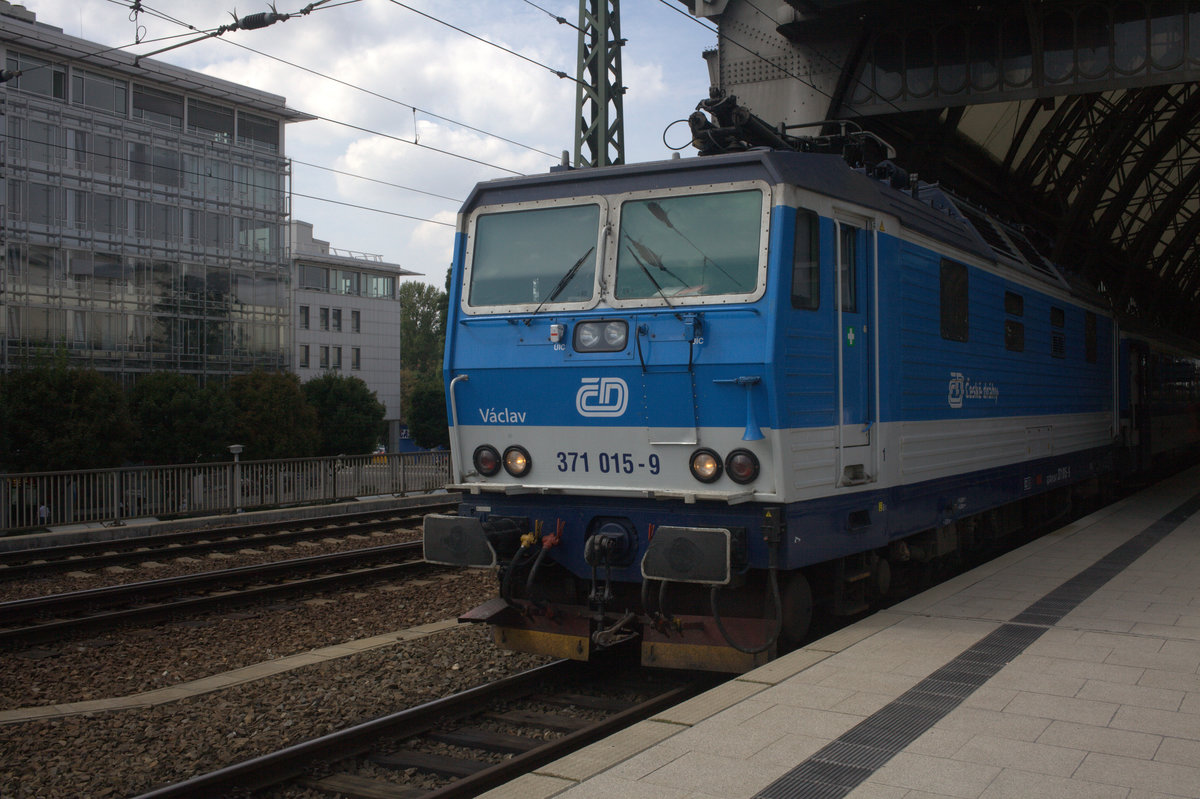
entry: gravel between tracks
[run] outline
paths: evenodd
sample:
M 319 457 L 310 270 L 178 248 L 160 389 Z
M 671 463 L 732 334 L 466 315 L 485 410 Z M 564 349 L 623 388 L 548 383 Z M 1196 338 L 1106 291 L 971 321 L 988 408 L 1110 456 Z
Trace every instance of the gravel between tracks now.
M 486 628 L 462 627 L 430 637 L 303 668 L 273 678 L 152 708 L 21 723 L 0 728 L 0 795 L 14 799 L 130 796 L 396 711 L 537 665 L 545 659 L 495 651 Z
M 495 595 L 495 574 L 481 571 L 456 571 L 424 580 L 380 584 L 353 591 L 329 594 L 323 597 L 206 616 L 152 627 L 113 631 L 98 638 L 71 641 L 31 650 L 0 653 L 0 710 L 122 696 L 173 685 L 252 664 L 455 616 Z
M 0 797 L 7 799 L 131 796 L 538 665 L 548 659 L 499 651 L 493 646 L 488 629 L 470 624 L 420 639 L 289 671 L 277 676 L 159 706 L 0 725 Z M 73 640 L 32 650 L 0 653 L 0 710 L 122 696 L 175 685 L 255 663 L 452 617 L 496 595 L 495 573 L 471 570 L 449 572 L 418 581 L 384 583 L 307 600 L 220 614 L 143 629 L 116 630 L 91 640 Z M 56 578 L 10 589 L 28 595 L 98 584 L 147 578 L 143 569 L 126 573 Z M 288 556 L 403 540 L 413 534 L 398 531 L 366 541 L 323 541 Z M 177 563 L 165 570 L 187 572 L 238 565 L 263 558 L 259 553 L 237 553 L 207 564 Z

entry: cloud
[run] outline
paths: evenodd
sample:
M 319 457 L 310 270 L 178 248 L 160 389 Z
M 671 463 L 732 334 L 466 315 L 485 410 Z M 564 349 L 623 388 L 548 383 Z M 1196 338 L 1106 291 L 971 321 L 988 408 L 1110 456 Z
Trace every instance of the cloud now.
M 544 173 L 573 142 L 576 86 L 543 68 L 383 0 L 334 5 L 260 30 L 243 31 L 162 53 L 159 60 L 285 97 L 289 107 L 366 129 L 320 121 L 289 124 L 286 129 L 286 154 L 298 160 L 462 199 L 476 182 L 510 174 L 487 164 L 527 174 Z M 293 203 L 294 216 L 316 224 L 315 235 L 340 248 L 383 254 L 384 259 L 427 274 L 428 281 L 440 287 L 453 249 L 453 228 L 394 216 L 404 214 L 438 222 L 454 222 L 459 203 L 294 164 L 291 182 L 293 192 L 379 210 L 364 210 L 297 196 Z M 623 68 L 626 158 L 635 161 L 668 157 L 660 138 L 667 123 L 686 116 L 707 92 L 707 73 L 699 52 L 716 42 L 712 35 L 668 6 L 649 0 L 622 8 Z M 228 23 L 233 4 L 187 0 L 148 0 L 144 12 L 131 21 L 129 8 L 106 0 L 22 0 L 43 22 L 106 47 L 174 35 L 186 30 L 149 12 L 156 10 L 204 30 Z M 498 4 L 491 0 L 406 0 L 407 4 L 547 66 L 575 75 L 577 31 L 524 3 Z M 538 4 L 574 23 L 579 19 L 576 0 L 541 0 Z M 265 3 L 236 3 L 244 15 L 265 9 Z M 171 39 L 132 49 L 139 53 L 187 39 Z M 298 11 L 305 2 L 278 1 L 279 11 Z M 420 147 L 390 137 L 412 140 L 416 134 Z

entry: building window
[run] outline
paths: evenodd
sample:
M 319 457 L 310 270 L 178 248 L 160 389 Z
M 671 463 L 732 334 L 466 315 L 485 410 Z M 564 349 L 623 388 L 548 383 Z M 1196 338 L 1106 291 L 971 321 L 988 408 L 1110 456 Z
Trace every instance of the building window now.
M 27 129 L 26 155 L 30 160 L 48 164 L 57 162 L 63 156 L 59 127 L 49 123 L 29 119 Z
M 23 181 L 13 180 L 6 180 L 7 184 L 7 213 L 10 218 L 15 219 L 22 219 L 24 214 L 23 191 L 25 184 Z
M 324 291 L 328 289 L 328 270 L 320 267 L 301 265 L 299 268 L 299 288 L 318 290 Z
M 333 272 L 335 290 L 337 293 L 356 296 L 360 293 L 360 273 L 346 270 L 337 270 Z
M 246 146 L 263 148 L 273 152 L 278 151 L 279 133 L 279 121 L 266 118 L 239 111 L 237 115 L 237 143 Z
M 351 332 L 356 333 L 361 332 L 361 314 L 359 310 L 351 310 Z
M 133 91 L 133 117 L 150 123 L 181 130 L 183 124 L 184 104 L 182 95 L 165 92 L 135 83 Z
M 964 342 L 968 341 L 969 325 L 968 288 L 968 273 L 965 265 L 944 259 L 941 261 L 940 282 L 940 304 L 941 336 L 948 340 Z
M 326 307 L 321 307 L 319 310 L 319 322 L 320 330 L 327 331 L 330 329 L 330 309 Z
M 342 366 L 342 347 L 333 347 L 333 363 L 332 368 L 335 370 L 341 370 Z
M 351 366 L 352 370 L 359 370 L 361 367 L 361 349 L 355 346 L 352 350 Z
M 121 153 L 122 149 L 120 140 L 112 137 L 96 134 L 94 138 L 92 154 L 93 154 L 95 171 L 102 174 L 114 176 L 122 174 L 121 165 Z
M 799 208 L 797 214 L 794 241 L 793 270 L 791 296 L 792 308 L 812 310 L 818 309 L 820 289 L 819 220 L 814 212 Z
M 199 134 L 207 139 L 217 142 L 227 144 L 232 142 L 234 131 L 234 113 L 233 109 L 189 99 L 187 103 L 187 129 L 189 133 Z
M 327 370 L 329 367 L 329 346 L 321 346 L 319 349 L 319 367 L 323 370 Z
M 60 193 L 58 187 L 35 183 L 28 183 L 28 197 L 27 218 L 30 223 L 48 225 L 58 224 L 65 215 L 64 195 Z
M 6 69 L 12 72 L 20 71 L 24 73 L 15 78 L 9 85 L 22 91 L 65 100 L 66 96 L 66 71 L 64 67 L 26 54 L 9 50 L 6 59 Z
M 127 146 L 128 158 L 128 172 L 130 179 L 149 182 L 152 176 L 150 148 L 147 144 L 135 142 L 129 142 Z
M 111 77 L 82 70 L 74 69 L 72 75 L 72 103 L 75 104 L 124 116 L 127 112 L 128 98 L 128 87 L 126 82 Z
M 364 296 L 380 298 L 393 298 L 395 289 L 395 278 L 390 276 L 364 275 L 363 280 L 364 284 L 363 289 Z
M 299 329 L 306 330 L 310 329 L 309 312 L 309 306 L 299 306 L 298 311 L 298 323 Z
M 180 166 L 181 162 L 179 152 L 166 148 L 154 147 L 152 151 L 152 183 L 177 188 L 183 185 L 182 176 Z
M 337 308 L 332 309 L 332 330 L 338 332 L 342 332 L 342 310 Z
M 309 345 L 300 345 L 299 350 L 299 368 L 309 368 L 310 349 Z

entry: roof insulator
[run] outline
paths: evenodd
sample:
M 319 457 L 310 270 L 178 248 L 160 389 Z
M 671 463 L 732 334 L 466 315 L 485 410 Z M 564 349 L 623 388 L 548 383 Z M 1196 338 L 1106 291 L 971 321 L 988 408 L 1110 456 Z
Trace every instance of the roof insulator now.
M 289 15 L 272 12 L 262 12 L 246 16 L 238 20 L 237 27 L 244 30 L 250 30 L 263 28 L 273 24 L 279 21 L 285 21 L 289 19 Z

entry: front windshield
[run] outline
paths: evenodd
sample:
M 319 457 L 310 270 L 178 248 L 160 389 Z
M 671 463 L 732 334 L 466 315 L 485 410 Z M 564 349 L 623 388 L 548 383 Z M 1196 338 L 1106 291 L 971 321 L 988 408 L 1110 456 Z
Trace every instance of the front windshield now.
M 487 306 L 585 302 L 592 299 L 594 293 L 600 213 L 599 204 L 560 206 L 480 215 L 475 222 L 468 303 L 474 307 Z
M 621 207 L 615 297 L 620 300 L 751 293 L 757 287 L 763 224 L 763 196 L 760 190 L 666 197 L 625 202 Z

